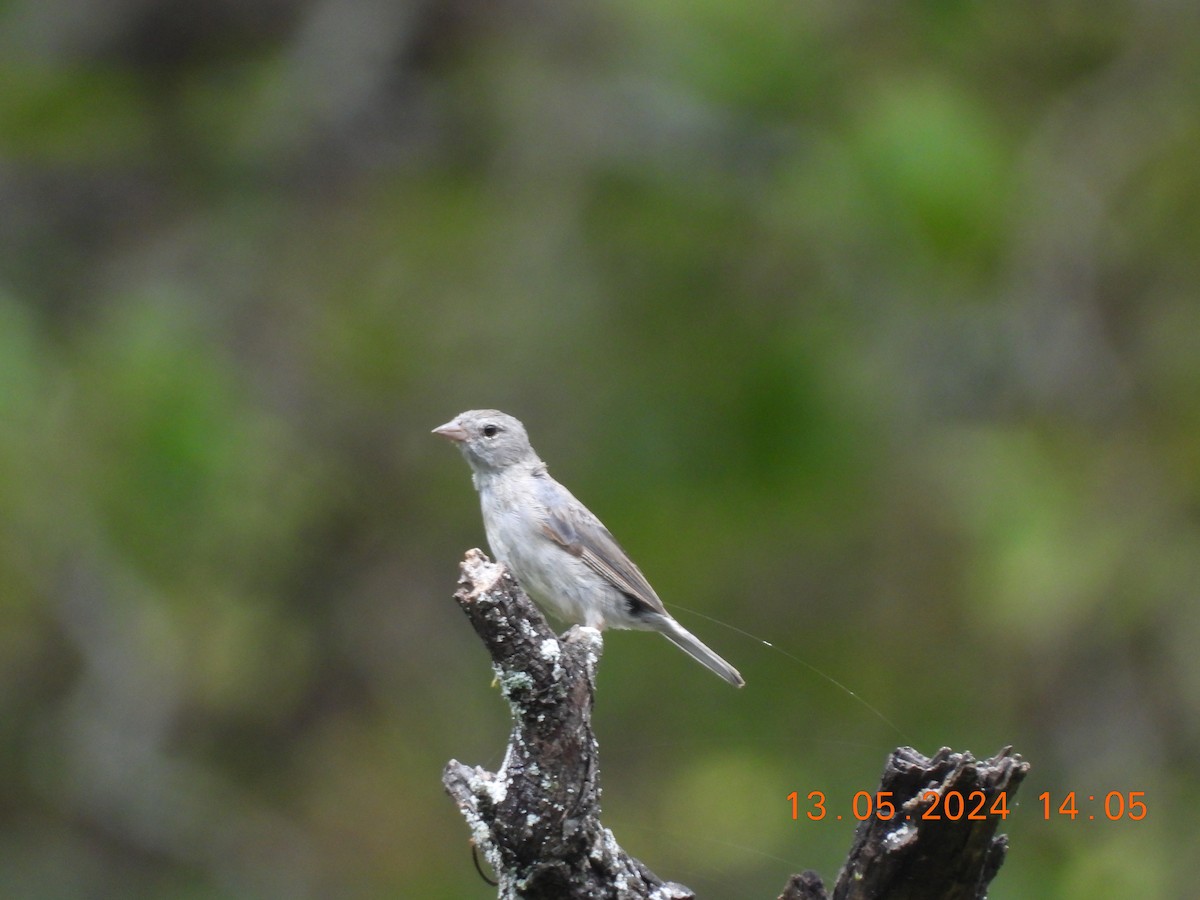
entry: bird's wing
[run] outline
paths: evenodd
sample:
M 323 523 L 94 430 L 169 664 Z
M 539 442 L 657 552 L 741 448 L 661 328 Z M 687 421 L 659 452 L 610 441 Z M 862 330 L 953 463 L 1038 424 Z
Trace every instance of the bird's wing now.
M 548 538 L 568 552 L 577 557 L 638 605 L 648 607 L 648 611 L 665 612 L 662 603 L 645 577 L 597 517 L 588 510 L 565 489 L 547 475 L 543 479 L 548 482 L 543 489 L 543 497 L 546 514 L 540 525 L 543 532 Z

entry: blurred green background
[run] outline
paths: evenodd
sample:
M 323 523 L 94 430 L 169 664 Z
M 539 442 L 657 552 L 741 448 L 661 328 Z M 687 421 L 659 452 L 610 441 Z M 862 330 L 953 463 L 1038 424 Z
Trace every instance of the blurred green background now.
M 446 759 L 498 766 L 509 722 L 483 650 L 451 599 L 463 551 L 484 541 L 466 464 L 428 431 L 467 407 L 496 406 L 523 418 L 551 470 L 610 525 L 682 621 L 743 671 L 749 686 L 735 692 L 652 634 L 612 633 L 600 669 L 597 711 L 607 823 L 630 853 L 707 898 L 775 897 L 791 872 L 814 867 L 831 883 L 852 838 L 851 796 L 874 787 L 889 749 L 903 743 L 989 755 L 1010 743 L 1034 765 L 1005 829 L 1013 844 L 993 898 L 1192 897 L 1200 816 L 1200 165 L 1200 15 L 1191 3 L 516 2 L 337 0 L 10 0 L 0 3 L 0 896 L 27 898 L 482 898 L 494 895 L 472 868 L 466 828 L 439 784 Z M 844 821 L 792 822 L 787 794 L 821 790 Z M 1105 821 L 1100 796 L 1145 791 L 1146 819 Z M 1044 821 L 1038 794 L 1073 791 L 1084 815 Z M 776 651 L 689 610 L 771 641 Z

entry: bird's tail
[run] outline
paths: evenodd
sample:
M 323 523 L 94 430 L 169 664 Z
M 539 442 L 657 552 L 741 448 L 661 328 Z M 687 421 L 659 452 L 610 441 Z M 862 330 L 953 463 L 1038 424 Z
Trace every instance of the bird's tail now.
M 721 657 L 669 616 L 662 616 L 656 629 L 665 637 L 697 661 L 736 687 L 742 687 L 745 683 L 739 672 Z

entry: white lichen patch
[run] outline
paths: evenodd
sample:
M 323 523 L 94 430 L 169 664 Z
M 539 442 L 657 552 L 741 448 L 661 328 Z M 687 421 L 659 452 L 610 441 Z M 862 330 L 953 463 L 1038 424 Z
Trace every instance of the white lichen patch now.
M 587 654 L 587 666 L 589 670 L 595 671 L 603 651 L 603 637 L 601 631 L 591 626 L 578 626 L 575 630 L 576 640 L 584 644 Z
M 531 643 L 538 639 L 538 630 L 534 628 L 530 621 L 526 619 L 521 619 L 516 624 L 517 629 L 520 633 L 521 637 L 526 641 Z
M 917 829 L 910 824 L 906 824 L 888 833 L 883 839 L 883 843 L 886 849 L 890 852 L 894 852 L 906 846 L 914 841 L 917 836 Z
M 584 625 L 578 627 L 578 633 L 582 639 L 586 640 L 590 646 L 598 651 L 603 647 L 603 639 L 602 632 L 598 629 L 591 626 Z
M 497 779 L 489 773 L 477 769 L 475 775 L 469 780 L 468 784 L 471 790 L 476 796 L 485 797 L 495 806 L 499 806 L 507 796 L 507 782 L 502 779 Z
M 500 688 L 503 695 L 507 697 L 511 696 L 513 691 L 520 690 L 527 690 L 533 687 L 533 681 L 528 673 L 521 671 L 498 671 Z
M 595 862 L 600 862 L 606 858 L 613 858 L 620 852 L 620 848 L 615 839 L 610 829 L 604 828 L 601 833 L 598 840 L 593 843 L 589 852 L 589 858 Z
M 503 862 L 499 849 L 493 841 L 493 836 L 483 818 L 475 808 L 464 807 L 462 811 L 466 819 L 473 843 L 482 853 L 494 872 L 501 872 Z
M 506 748 L 505 754 L 499 770 L 497 776 L 507 780 L 508 776 L 508 771 L 511 764 L 513 753 L 513 745 L 510 743 Z
M 543 639 L 539 647 L 539 655 L 544 659 L 553 663 L 551 674 L 552 679 L 557 682 L 562 680 L 563 674 L 563 669 L 561 663 L 562 649 L 558 640 L 553 638 Z
M 482 818 L 475 814 L 468 814 L 469 825 L 473 842 L 482 849 L 486 857 L 490 859 L 489 850 L 492 850 L 491 836 L 489 831 Z
M 685 900 L 690 897 L 694 896 L 690 890 L 683 886 L 672 882 L 668 882 L 655 889 L 649 896 L 649 900 Z

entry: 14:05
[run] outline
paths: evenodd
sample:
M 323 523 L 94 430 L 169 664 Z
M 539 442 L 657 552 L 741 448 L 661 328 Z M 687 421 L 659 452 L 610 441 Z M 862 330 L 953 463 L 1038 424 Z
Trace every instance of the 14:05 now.
M 1103 796 L 1104 817 L 1111 821 L 1115 821 L 1125 818 L 1136 821 L 1144 819 L 1147 814 L 1147 806 L 1143 799 L 1145 791 L 1111 791 Z M 1075 791 L 1068 792 L 1056 809 L 1053 807 L 1051 793 L 1047 791 L 1038 795 L 1038 799 L 1043 803 L 1043 818 L 1049 820 L 1053 814 L 1067 817 L 1073 820 L 1078 816 L 1085 815 L 1089 819 L 1096 819 L 1096 814 L 1087 814 L 1079 808 Z M 1086 800 L 1090 802 L 1096 802 L 1096 795 L 1087 795 Z

